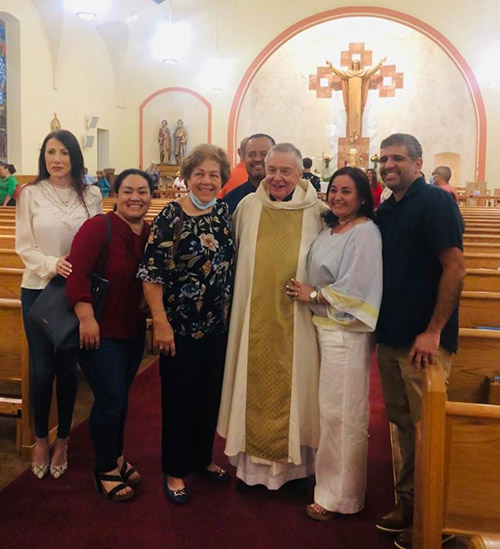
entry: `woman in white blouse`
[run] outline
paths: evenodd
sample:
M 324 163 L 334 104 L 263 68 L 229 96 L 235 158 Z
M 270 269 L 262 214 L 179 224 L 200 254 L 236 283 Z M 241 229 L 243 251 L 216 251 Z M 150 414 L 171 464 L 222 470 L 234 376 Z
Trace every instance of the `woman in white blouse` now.
M 77 140 L 73 134 L 65 130 L 58 130 L 49 134 L 43 142 L 39 158 L 39 174 L 34 182 L 25 186 L 19 195 L 16 213 L 16 250 L 26 266 L 21 285 L 21 296 L 24 324 L 30 351 L 30 385 L 35 427 L 35 444 L 32 471 L 37 478 L 42 479 L 49 471 L 54 478 L 59 478 L 67 471 L 67 447 L 77 389 L 76 352 L 56 350 L 39 329 L 28 317 L 29 310 L 40 293 L 55 275 L 68 276 L 71 271 L 71 265 L 66 259 L 73 237 L 85 220 L 101 212 L 101 194 L 97 187 L 85 185 L 83 156 Z M 58 418 L 58 431 L 53 456 L 50 462 L 48 427 L 53 382 L 55 377 L 56 383 Z

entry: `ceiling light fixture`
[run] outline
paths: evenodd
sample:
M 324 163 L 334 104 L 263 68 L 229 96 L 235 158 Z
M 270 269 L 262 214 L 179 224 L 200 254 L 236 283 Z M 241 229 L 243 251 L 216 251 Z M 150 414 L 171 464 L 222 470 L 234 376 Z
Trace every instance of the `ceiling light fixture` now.
M 109 6 L 110 0 L 62 0 L 65 9 L 74 14 L 80 18 L 88 21 L 92 21 L 102 16 L 109 11 Z
M 215 54 L 212 58 L 208 59 L 199 76 L 200 82 L 204 87 L 212 92 L 220 93 L 226 88 L 229 82 L 231 69 L 231 62 L 227 59 L 219 58 L 219 0 L 216 1 L 215 41 Z
M 169 5 L 169 21 L 161 24 L 153 37 L 151 44 L 154 56 L 166 64 L 176 64 L 181 60 L 187 49 L 189 41 L 189 28 L 186 24 L 172 22 L 172 4 L 170 0 Z
M 97 15 L 96 13 L 92 12 L 82 11 L 78 11 L 76 14 L 79 18 L 90 21 L 96 19 Z

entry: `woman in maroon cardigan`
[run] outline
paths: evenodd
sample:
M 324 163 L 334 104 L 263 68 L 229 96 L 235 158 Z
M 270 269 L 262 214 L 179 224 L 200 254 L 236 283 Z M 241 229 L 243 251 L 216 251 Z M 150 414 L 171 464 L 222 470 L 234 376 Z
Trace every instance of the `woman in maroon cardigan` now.
M 116 211 L 103 216 L 97 216 L 85 222 L 74 238 L 68 260 L 72 265 L 72 271 L 67 280 L 67 292 L 69 304 L 73 307 L 80 321 L 80 342 L 81 354 L 79 361 L 94 394 L 95 401 L 90 416 L 90 430 L 95 449 L 95 481 L 98 491 L 110 500 L 121 501 L 133 497 L 132 487 L 142 479 L 136 469 L 125 460 L 123 454 L 123 435 L 126 416 L 129 390 L 143 356 L 145 332 L 145 316 L 139 311 L 142 294 L 141 282 L 136 278 L 138 266 L 149 232 L 149 225 L 143 220 L 150 206 L 153 183 L 149 175 L 139 170 L 129 169 L 119 174 L 115 181 Z M 108 292 L 99 322 L 93 315 L 90 274 L 96 272 L 106 245 L 108 221 L 111 221 L 111 235 L 103 276 L 109 280 Z

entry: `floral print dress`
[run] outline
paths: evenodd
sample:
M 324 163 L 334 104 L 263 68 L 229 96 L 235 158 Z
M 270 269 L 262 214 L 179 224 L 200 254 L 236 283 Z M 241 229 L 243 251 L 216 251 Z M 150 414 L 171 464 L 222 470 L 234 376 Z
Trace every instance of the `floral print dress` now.
M 154 220 L 137 276 L 143 281 L 155 284 L 164 284 L 163 300 L 168 319 L 175 333 L 197 339 L 212 333 L 223 333 L 228 330 L 230 305 L 232 296 L 235 246 L 230 229 L 230 217 L 228 207 L 225 202 L 218 200 L 210 213 L 197 216 L 190 216 L 183 212 L 182 227 L 178 233 L 181 220 L 181 205 L 176 202 L 170 202 Z M 175 258 L 173 257 L 174 241 L 179 238 Z

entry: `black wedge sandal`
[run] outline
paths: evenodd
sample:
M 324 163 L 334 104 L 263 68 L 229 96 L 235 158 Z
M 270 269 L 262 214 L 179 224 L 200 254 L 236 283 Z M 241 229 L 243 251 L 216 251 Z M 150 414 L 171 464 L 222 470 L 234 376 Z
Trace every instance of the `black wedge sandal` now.
M 125 460 L 124 459 L 120 472 L 122 479 L 125 482 L 130 486 L 134 486 L 138 484 L 143 480 L 137 469 Z M 130 478 L 135 472 L 138 476 L 134 479 Z
M 119 502 L 127 500 L 133 497 L 134 493 L 132 489 L 128 492 L 124 494 L 117 494 L 122 490 L 131 487 L 126 483 L 124 482 L 121 475 L 115 475 L 94 471 L 94 480 L 97 491 L 107 499 L 115 502 Z M 103 481 L 116 482 L 120 483 L 109 491 L 106 491 L 103 485 Z

